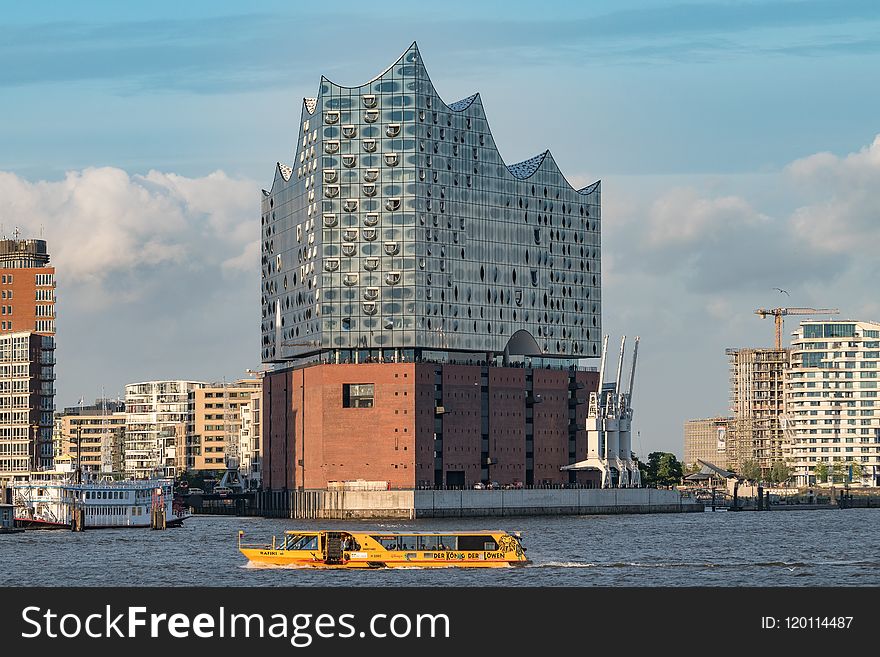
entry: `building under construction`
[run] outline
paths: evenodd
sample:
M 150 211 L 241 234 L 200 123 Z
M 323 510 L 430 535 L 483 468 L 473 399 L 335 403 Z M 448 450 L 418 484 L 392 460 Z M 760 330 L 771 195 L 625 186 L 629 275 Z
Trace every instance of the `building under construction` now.
M 774 461 L 783 460 L 784 429 L 781 420 L 784 414 L 784 380 L 789 358 L 789 349 L 739 348 L 726 350 L 730 363 L 730 397 L 732 417 L 729 424 L 726 450 L 729 468 L 741 472 L 743 463 L 749 460 L 756 461 L 766 476 Z

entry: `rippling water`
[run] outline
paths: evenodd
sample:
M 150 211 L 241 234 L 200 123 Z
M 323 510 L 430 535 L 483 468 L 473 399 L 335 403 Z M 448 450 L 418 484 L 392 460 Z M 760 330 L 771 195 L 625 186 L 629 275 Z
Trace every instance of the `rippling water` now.
M 485 586 L 880 586 L 880 509 L 841 510 L 600 516 L 425 520 L 392 522 L 297 521 L 271 519 L 198 516 L 188 519 L 181 528 L 158 531 L 127 529 L 78 532 L 55 530 L 0 536 L 0 558 L 5 572 L 1 583 L 8 586 L 281 586 L 304 585 L 341 586 Z M 254 567 L 237 551 L 237 530 L 245 530 L 245 542 L 271 542 L 271 536 L 296 527 L 379 530 L 436 530 L 497 529 L 520 530 L 532 565 L 518 569 L 469 570 L 452 568 L 358 571 Z

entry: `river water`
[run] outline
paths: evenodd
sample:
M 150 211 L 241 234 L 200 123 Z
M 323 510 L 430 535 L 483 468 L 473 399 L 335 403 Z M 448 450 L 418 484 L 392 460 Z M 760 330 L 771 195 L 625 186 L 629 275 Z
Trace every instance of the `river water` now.
M 181 528 L 157 531 L 135 529 L 97 530 L 75 533 L 66 530 L 34 531 L 0 537 L 0 561 L 3 565 L 2 586 L 432 586 L 880 586 L 880 509 L 591 516 L 458 519 L 373 522 L 307 521 L 211 516 L 192 516 Z M 330 527 L 379 531 L 501 529 L 523 531 L 523 543 L 533 564 L 520 569 L 401 569 L 364 571 L 322 570 L 251 566 L 236 548 L 238 529 L 245 531 L 244 542 L 267 543 L 287 529 Z

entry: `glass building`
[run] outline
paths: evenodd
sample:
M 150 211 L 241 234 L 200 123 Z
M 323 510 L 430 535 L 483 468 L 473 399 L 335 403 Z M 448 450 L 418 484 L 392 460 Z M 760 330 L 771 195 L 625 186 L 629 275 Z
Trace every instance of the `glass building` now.
M 547 151 L 518 164 L 505 165 L 497 149 L 478 93 L 447 105 L 434 89 L 414 42 L 395 63 L 374 79 L 352 88 L 322 78 L 317 98 L 304 99 L 293 165 L 278 164 L 271 190 L 263 191 L 261 220 L 262 360 L 268 364 L 319 358 L 329 362 L 408 361 L 424 357 L 455 360 L 472 355 L 522 354 L 538 361 L 598 357 L 601 328 L 600 227 L 600 182 L 574 190 Z

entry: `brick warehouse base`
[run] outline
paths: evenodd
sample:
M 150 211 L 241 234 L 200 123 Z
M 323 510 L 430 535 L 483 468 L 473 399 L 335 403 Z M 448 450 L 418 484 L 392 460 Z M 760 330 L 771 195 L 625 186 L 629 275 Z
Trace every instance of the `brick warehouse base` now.
M 598 374 L 592 371 L 449 364 L 422 362 L 410 363 L 320 364 L 266 373 L 264 380 L 263 484 L 268 490 L 323 489 L 331 482 L 356 480 L 385 481 L 391 488 L 414 489 L 422 486 L 468 488 L 481 481 L 528 485 L 577 483 L 583 485 L 595 484 L 594 474 L 560 472 L 560 467 L 582 458 L 586 450 L 585 422 L 589 392 L 595 389 Z
M 290 516 L 299 519 L 407 519 L 422 518 L 616 514 L 702 512 L 705 508 L 702 503 L 675 490 L 647 489 L 534 489 L 524 490 L 475 491 L 471 490 L 349 491 L 306 490 L 293 492 Z

